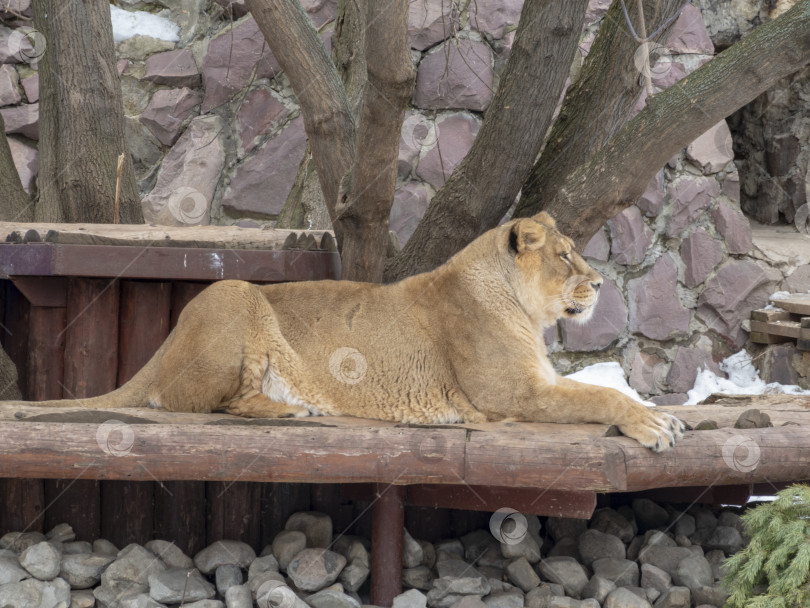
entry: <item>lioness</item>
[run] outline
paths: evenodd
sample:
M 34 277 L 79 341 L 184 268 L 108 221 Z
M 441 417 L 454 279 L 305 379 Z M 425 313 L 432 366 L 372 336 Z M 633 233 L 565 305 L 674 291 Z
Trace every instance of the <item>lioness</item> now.
M 106 395 L 88 399 L 36 402 L 40 406 L 82 405 L 90 408 L 159 407 L 178 412 L 208 412 L 219 410 L 245 417 L 279 417 L 315 415 L 346 415 L 403 422 L 428 423 L 480 422 L 507 419 L 543 422 L 616 424 L 623 433 L 658 452 L 670 448 L 682 434 L 683 424 L 673 416 L 650 409 L 612 389 L 582 384 L 558 376 L 547 358 L 542 330 L 562 317 L 585 321 L 591 316 L 603 278 L 573 250 L 573 242 L 558 231 L 550 215 L 542 213 L 532 218 L 513 220 L 484 234 L 436 270 L 387 285 L 324 281 L 259 286 L 240 281 L 222 281 L 209 286 L 186 306 L 169 337 L 143 369 L 122 387 Z

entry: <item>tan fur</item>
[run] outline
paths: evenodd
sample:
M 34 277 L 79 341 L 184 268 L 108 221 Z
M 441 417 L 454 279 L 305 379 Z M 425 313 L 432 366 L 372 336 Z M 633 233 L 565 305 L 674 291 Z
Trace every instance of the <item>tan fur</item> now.
M 208 412 L 219 410 L 246 417 L 279 417 L 315 414 L 346 415 L 403 422 L 444 423 L 513 419 L 522 421 L 615 423 L 626 435 L 657 451 L 671 447 L 684 428 L 676 418 L 639 404 L 614 390 L 582 384 L 557 376 L 547 357 L 542 330 L 562 317 L 589 319 L 603 278 L 574 251 L 572 241 L 558 232 L 551 217 L 544 213 L 533 218 L 514 220 L 487 232 L 436 270 L 389 285 L 325 281 L 258 286 L 240 281 L 221 281 L 210 286 L 185 307 L 175 328 L 156 354 L 131 381 L 108 395 L 78 401 L 95 408 L 152 406 L 180 412 Z M 67 406 L 69 401 L 37 402 L 44 406 Z

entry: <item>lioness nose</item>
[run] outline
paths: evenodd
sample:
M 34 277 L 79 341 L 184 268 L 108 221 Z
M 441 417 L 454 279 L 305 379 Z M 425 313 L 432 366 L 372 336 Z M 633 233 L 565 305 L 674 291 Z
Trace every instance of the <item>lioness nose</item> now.
M 591 283 L 592 288 L 596 291 L 600 291 L 599 290 L 601 286 L 601 282 L 595 282 Z

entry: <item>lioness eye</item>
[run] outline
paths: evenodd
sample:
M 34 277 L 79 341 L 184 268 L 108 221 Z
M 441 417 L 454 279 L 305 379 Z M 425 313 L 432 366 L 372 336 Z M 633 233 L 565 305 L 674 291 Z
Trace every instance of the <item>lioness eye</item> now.
M 567 253 L 564 253 L 560 254 L 560 256 L 563 260 L 568 261 L 569 259 L 569 254 Z

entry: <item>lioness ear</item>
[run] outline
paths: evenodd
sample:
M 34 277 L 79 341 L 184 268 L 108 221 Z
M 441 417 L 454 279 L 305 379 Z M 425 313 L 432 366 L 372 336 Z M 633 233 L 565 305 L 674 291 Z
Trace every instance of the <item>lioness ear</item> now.
M 556 223 L 552 216 L 544 211 L 537 214 L 531 218 L 536 221 L 546 225 L 552 228 L 556 228 Z
M 514 224 L 510 232 L 509 241 L 510 248 L 519 253 L 539 249 L 545 243 L 546 233 L 542 226 L 532 219 L 520 220 Z

